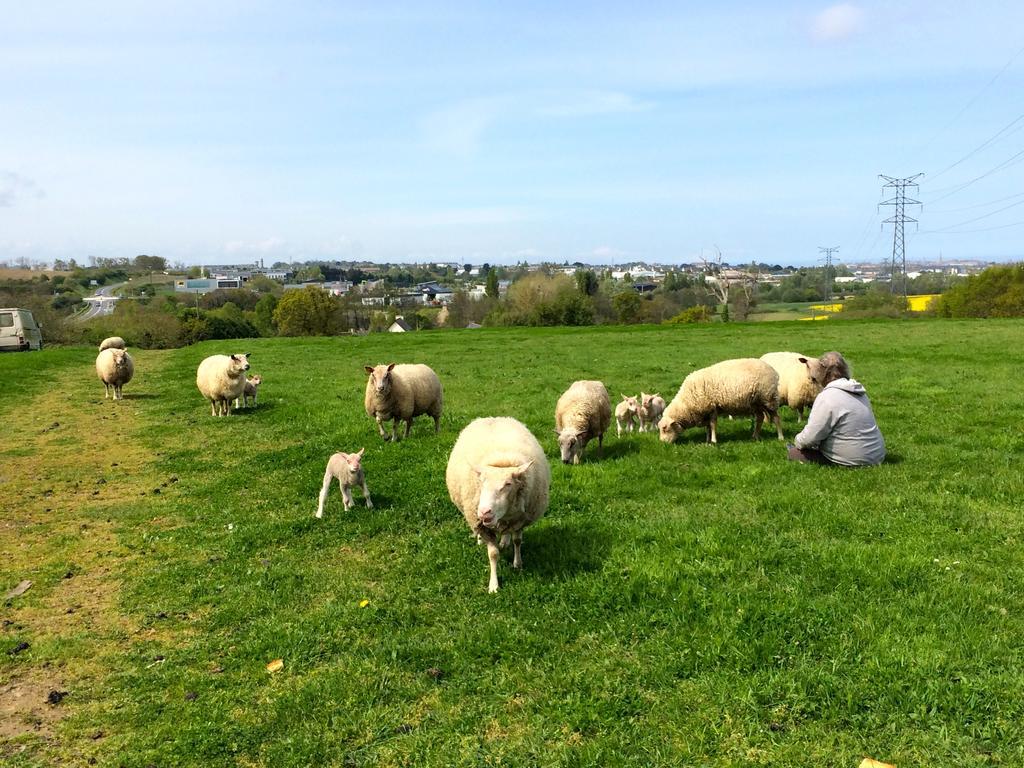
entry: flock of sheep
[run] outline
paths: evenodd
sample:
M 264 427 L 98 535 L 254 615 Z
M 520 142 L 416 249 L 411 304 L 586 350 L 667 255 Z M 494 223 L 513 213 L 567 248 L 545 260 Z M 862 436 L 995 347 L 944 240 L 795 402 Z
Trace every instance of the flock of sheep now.
M 534 435 L 518 420 L 506 417 L 477 418 L 462 430 L 450 454 L 446 472 L 446 489 L 480 543 L 486 543 L 490 566 L 489 593 L 498 591 L 497 568 L 500 548 L 514 543 L 513 568 L 522 568 L 521 544 L 523 530 L 546 513 L 551 473 L 544 450 Z M 783 439 L 778 410 L 785 403 L 801 417 L 822 388 L 814 381 L 818 360 L 797 353 L 777 352 L 754 358 L 727 360 L 690 373 L 670 403 L 657 394 L 624 395 L 614 410 L 618 434 L 635 429 L 644 432 L 656 423 L 661 441 L 671 443 L 687 428 L 705 426 L 708 443 L 717 443 L 717 419 L 720 414 L 754 417 L 754 439 L 758 439 L 763 422 L 774 421 L 779 439 Z M 426 364 L 391 364 L 365 368 L 368 375 L 363 406 L 383 439 L 398 441 L 398 423 L 405 422 L 404 437 L 408 437 L 414 417 L 431 415 L 437 433 L 443 408 L 443 389 L 437 374 Z M 578 464 L 588 443 L 596 438 L 599 456 L 613 415 L 609 393 L 601 381 L 575 381 L 558 399 L 555 410 L 555 430 L 563 463 Z M 232 402 L 245 404 L 249 395 L 255 398 L 261 377 L 247 378 L 248 354 L 207 356 L 198 367 L 196 384 L 215 416 L 230 415 Z M 351 488 L 361 487 L 368 509 L 373 507 L 361 462 L 363 449 L 356 453 L 336 453 L 328 460 L 315 517 L 322 518 L 331 483 L 337 480 L 346 511 L 354 505 Z M 96 362 L 97 375 L 118 400 L 123 386 L 131 380 L 135 369 L 121 337 L 105 339 Z

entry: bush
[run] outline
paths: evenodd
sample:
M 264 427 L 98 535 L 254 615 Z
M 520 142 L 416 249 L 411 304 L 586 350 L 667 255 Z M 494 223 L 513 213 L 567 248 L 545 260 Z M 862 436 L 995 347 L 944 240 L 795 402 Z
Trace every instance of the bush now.
M 710 309 L 704 305 L 698 305 L 685 309 L 665 322 L 679 324 L 684 324 L 706 322 L 710 322 L 712 314 Z
M 974 317 L 978 318 L 997 317 L 1024 317 L 1024 264 L 990 267 L 979 274 L 969 277 L 963 282 L 956 285 L 935 301 L 935 314 L 944 317 Z

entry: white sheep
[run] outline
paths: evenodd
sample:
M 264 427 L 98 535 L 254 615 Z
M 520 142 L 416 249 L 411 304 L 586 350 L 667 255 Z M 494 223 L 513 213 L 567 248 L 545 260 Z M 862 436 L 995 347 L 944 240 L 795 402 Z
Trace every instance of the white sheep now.
M 451 500 L 459 508 L 471 530 L 486 543 L 490 566 L 489 593 L 498 591 L 497 567 L 500 547 L 504 547 L 511 537 L 514 545 L 513 568 L 522 569 L 521 545 L 523 529 L 537 520 L 545 513 L 548 504 L 550 480 L 550 468 L 541 445 L 525 426 L 514 418 L 493 417 L 475 419 L 461 432 L 451 452 L 446 471 L 446 483 Z
M 249 407 L 249 398 L 252 398 L 252 404 L 255 408 L 258 400 L 258 389 L 262 382 L 262 376 L 258 374 L 250 378 L 247 376 L 241 398 L 236 398 L 234 402 L 236 410 L 241 407 Z
M 811 406 L 823 387 L 814 380 L 815 373 L 821 368 L 818 359 L 791 352 L 776 352 L 763 355 L 759 358 L 772 366 L 779 375 L 779 385 L 778 389 L 780 405 L 787 405 L 797 413 L 798 422 L 802 420 L 804 408 Z
M 217 416 L 231 415 L 231 402 L 241 397 L 244 391 L 246 378 L 245 373 L 250 367 L 248 359 L 249 353 L 228 355 L 215 355 L 205 358 L 200 364 L 197 371 L 196 384 L 203 397 L 210 401 L 212 415 Z
M 109 348 L 126 349 L 126 342 L 122 337 L 117 336 L 113 337 L 108 337 L 101 342 L 99 346 L 99 352 Z
M 601 381 L 575 381 L 557 401 L 555 415 L 555 432 L 558 438 L 563 463 L 579 464 L 586 445 L 590 440 L 596 437 L 599 444 L 598 452 L 600 457 L 603 446 L 603 436 L 611 421 L 611 411 L 610 400 L 607 390 Z
M 708 443 L 717 443 L 717 418 L 719 413 L 755 416 L 753 438 L 759 439 L 763 419 L 771 418 L 776 426 L 779 439 L 784 439 L 778 414 L 778 375 L 770 365 L 758 359 L 744 358 L 724 361 L 693 372 L 686 377 L 676 396 L 667 407 L 659 423 L 660 440 L 672 443 L 684 429 L 702 424 L 706 427 Z
M 373 505 L 367 485 L 361 461 L 365 449 L 361 448 L 357 453 L 348 454 L 341 452 L 333 454 L 328 461 L 319 497 L 318 509 L 315 518 L 322 518 L 332 479 L 336 479 L 343 498 L 343 505 L 346 512 L 355 506 L 351 491 L 352 486 L 361 486 L 367 509 L 372 509 Z
M 122 387 L 132 380 L 134 373 L 134 363 L 127 351 L 121 348 L 108 348 L 99 352 L 95 364 L 97 375 L 105 387 L 105 399 L 111 396 L 111 389 L 113 393 L 113 400 L 123 400 Z
M 659 421 L 666 407 L 666 401 L 657 393 L 653 394 L 649 394 L 641 392 L 639 413 L 640 421 L 640 431 L 645 432 Z
M 421 364 L 393 364 L 364 367 L 369 376 L 365 391 L 364 404 L 367 415 L 375 420 L 380 434 L 385 440 L 389 439 L 384 427 L 384 421 L 393 420 L 391 440 L 398 441 L 398 423 L 403 420 L 406 425 L 404 437 L 408 437 L 411 429 L 413 418 L 424 413 L 433 417 L 435 424 L 435 433 L 439 431 L 440 422 L 443 406 L 443 390 L 439 378 L 429 366 Z
M 622 401 L 617 404 L 615 408 L 615 415 L 617 431 L 617 437 L 620 437 L 623 430 L 630 432 L 634 432 L 634 427 L 639 425 L 640 418 L 638 398 L 622 394 Z

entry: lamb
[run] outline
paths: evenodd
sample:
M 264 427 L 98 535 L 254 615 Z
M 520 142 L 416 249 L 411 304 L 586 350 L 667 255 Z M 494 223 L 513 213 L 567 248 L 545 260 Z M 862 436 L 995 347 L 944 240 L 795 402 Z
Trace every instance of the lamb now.
M 117 336 L 113 337 L 108 337 L 101 342 L 99 346 L 99 352 L 109 348 L 126 349 L 126 342 L 122 337 Z
M 623 394 L 622 396 L 623 400 L 616 405 L 615 411 L 615 415 L 617 430 L 617 437 L 621 435 L 623 428 L 630 432 L 634 431 L 634 426 L 638 426 L 640 419 L 639 410 L 640 406 L 636 397 L 627 396 Z
M 332 479 L 336 479 L 343 498 L 343 504 L 346 512 L 355 506 L 351 491 L 352 486 L 361 486 L 367 509 L 372 509 L 373 505 L 367 485 L 361 461 L 365 449 L 361 448 L 357 453 L 348 454 L 341 452 L 333 454 L 328 461 L 319 498 L 319 503 L 315 518 L 322 518 Z
M 641 392 L 641 400 L 639 412 L 640 422 L 640 431 L 645 432 L 659 421 L 666 407 L 665 400 L 658 394 L 648 394 Z
M 121 348 L 108 348 L 99 352 L 95 365 L 98 377 L 105 385 L 105 399 L 111 396 L 111 390 L 113 390 L 113 400 L 123 400 L 122 387 L 132 380 L 134 373 L 134 363 L 127 351 Z
M 563 463 L 579 464 L 586 444 L 596 436 L 599 444 L 598 452 L 601 456 L 603 445 L 603 436 L 611 421 L 611 410 L 609 394 L 601 381 L 575 381 L 557 401 L 555 416 L 555 432 L 558 438 Z
M 451 500 L 462 513 L 471 530 L 486 543 L 490 569 L 488 592 L 498 592 L 497 568 L 500 548 L 506 546 L 510 537 L 514 545 L 513 568 L 522 569 L 521 543 L 523 529 L 543 516 L 549 502 L 550 468 L 540 443 L 524 425 L 512 417 L 477 418 L 462 430 L 452 450 L 446 469 L 446 483 Z
M 791 352 L 776 352 L 762 355 L 761 359 L 773 367 L 779 375 L 779 394 L 780 406 L 784 404 L 796 412 L 798 422 L 802 421 L 804 408 L 811 406 L 823 387 L 814 380 L 819 373 L 820 365 L 818 359 Z
M 405 438 L 409 436 L 413 418 L 424 413 L 433 417 L 435 424 L 435 433 L 439 432 L 440 422 L 443 406 L 443 391 L 439 378 L 429 366 L 421 364 L 393 364 L 364 367 L 369 376 L 365 391 L 364 404 L 367 415 L 376 421 L 380 435 L 386 442 L 389 438 L 384 427 L 384 422 L 393 419 L 391 440 L 398 441 L 398 421 L 405 421 Z
M 753 437 L 759 440 L 762 421 L 769 417 L 775 422 L 779 440 L 784 439 L 778 414 L 778 375 L 768 363 L 751 357 L 724 361 L 693 372 L 687 376 L 674 399 L 667 407 L 659 423 L 660 440 L 667 443 L 673 442 L 683 430 L 701 424 L 705 425 L 708 443 L 717 444 L 717 418 L 720 413 L 755 416 Z
M 221 355 L 208 356 L 200 364 L 197 371 L 196 384 L 203 397 L 210 401 L 212 415 L 217 416 L 231 415 L 231 402 L 243 396 L 246 378 L 245 373 L 250 367 L 248 359 L 249 353 L 243 354 Z
M 258 374 L 250 378 L 247 376 L 241 398 L 236 398 L 234 402 L 236 409 L 249 406 L 248 400 L 251 396 L 253 406 L 257 405 L 258 395 L 258 389 L 262 382 L 262 377 Z

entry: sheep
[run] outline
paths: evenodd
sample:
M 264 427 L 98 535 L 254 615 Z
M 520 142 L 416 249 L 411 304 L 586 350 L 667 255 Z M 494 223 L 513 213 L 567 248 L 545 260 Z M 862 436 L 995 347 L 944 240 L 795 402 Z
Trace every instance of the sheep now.
M 373 505 L 367 485 L 361 461 L 365 449 L 361 448 L 357 453 L 348 454 L 341 452 L 333 454 L 328 461 L 319 497 L 318 509 L 315 515 L 318 519 L 323 517 L 324 506 L 328 496 L 332 479 L 337 479 L 343 499 L 344 510 L 348 511 L 355 506 L 351 491 L 352 486 L 361 486 L 367 509 L 372 509 Z
M 818 359 L 791 352 L 776 352 L 763 355 L 759 358 L 772 366 L 779 375 L 779 395 L 780 405 L 787 405 L 797 413 L 797 422 L 802 421 L 804 408 L 811 406 L 823 387 L 814 380 L 820 368 Z
M 623 400 L 616 405 L 615 411 L 615 415 L 617 431 L 617 437 L 621 435 L 623 428 L 630 432 L 634 431 L 634 426 L 638 424 L 640 419 L 638 398 L 629 396 L 622 395 Z
M 779 440 L 784 439 L 778 414 L 778 374 L 767 362 L 751 358 L 724 361 L 693 372 L 686 377 L 674 399 L 667 407 L 658 424 L 661 442 L 672 443 L 683 430 L 701 424 L 705 425 L 708 443 L 717 444 L 717 418 L 719 413 L 753 415 L 755 419 L 753 438 L 759 440 L 762 421 L 770 417 L 776 425 Z
M 99 352 L 109 348 L 126 349 L 126 342 L 122 337 L 117 336 L 113 337 L 108 337 L 101 342 L 99 346 Z
M 203 397 L 210 401 L 212 415 L 217 416 L 231 415 L 231 402 L 243 396 L 246 380 L 245 373 L 250 367 L 248 359 L 250 353 L 226 355 L 215 355 L 205 358 L 200 364 L 197 371 L 196 384 Z
M 462 513 L 470 530 L 486 543 L 490 569 L 488 593 L 498 592 L 497 567 L 500 547 L 506 546 L 510 538 L 514 545 L 513 568 L 522 569 L 521 543 L 523 529 L 543 516 L 549 502 L 550 468 L 542 447 L 532 433 L 519 421 L 506 417 L 477 418 L 462 430 L 451 452 L 446 471 L 446 483 L 451 500 Z
M 639 412 L 640 422 L 640 431 L 645 432 L 651 427 L 655 426 L 660 419 L 665 409 L 666 405 L 665 400 L 658 394 L 648 394 L 641 392 L 640 400 L 641 400 Z
M 132 380 L 134 373 L 134 363 L 127 351 L 121 348 L 108 348 L 99 352 L 95 364 L 97 375 L 105 387 L 105 399 L 111 396 L 111 390 L 113 390 L 113 400 L 123 400 L 122 387 Z
M 380 435 L 385 441 L 389 440 L 383 423 L 393 419 L 391 440 L 398 442 L 398 423 L 403 420 L 406 425 L 404 437 L 409 437 L 413 418 L 424 413 L 433 417 L 435 424 L 435 433 L 439 432 L 440 422 L 443 406 L 443 391 L 439 378 L 429 366 L 421 364 L 393 364 L 364 367 L 369 376 L 365 391 L 364 404 L 367 415 L 376 421 Z
M 236 409 L 249 406 L 248 400 L 251 396 L 253 406 L 257 405 L 258 397 L 258 389 L 262 382 L 262 376 L 258 374 L 250 378 L 247 376 L 241 398 L 236 398 L 234 402 Z
M 555 414 L 555 434 L 557 435 L 563 463 L 579 464 L 584 450 L 588 441 L 597 436 L 599 445 L 598 454 L 602 454 L 604 433 L 608 429 L 611 419 L 610 398 L 604 385 L 599 381 L 576 381 L 562 395 L 557 402 Z

